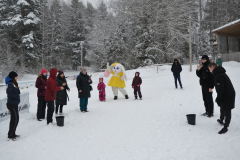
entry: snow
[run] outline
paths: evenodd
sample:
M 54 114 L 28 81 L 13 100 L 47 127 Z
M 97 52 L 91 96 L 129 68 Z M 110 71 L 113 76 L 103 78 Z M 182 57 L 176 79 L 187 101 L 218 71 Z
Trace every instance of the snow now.
M 1 159 L 13 160 L 18 159 L 33 159 L 37 160 L 46 159 L 56 160 L 63 159 L 111 160 L 157 160 L 161 159 L 168 160 L 210 160 L 215 159 L 228 160 L 238 160 L 240 155 L 239 149 L 240 127 L 239 123 L 240 119 L 239 113 L 240 109 L 239 105 L 240 95 L 239 83 L 240 79 L 239 72 L 240 63 L 234 62 L 224 62 L 223 64 L 230 78 L 233 83 L 237 94 L 236 101 L 236 108 L 232 112 L 232 120 L 227 134 L 223 135 L 216 134 L 222 127 L 217 123 L 220 113 L 219 108 L 215 105 L 215 114 L 214 118 L 207 118 L 199 115 L 204 112 L 204 105 L 202 99 L 201 88 L 197 77 L 194 70 L 189 73 L 189 66 L 183 66 L 183 72 L 181 75 L 184 90 L 175 90 L 173 76 L 170 70 L 171 66 L 167 65 L 159 67 L 159 74 L 157 74 L 157 68 L 153 66 L 127 71 L 127 76 L 132 79 L 136 71 L 139 71 L 143 81 L 142 88 L 143 100 L 134 100 L 133 91 L 131 87 L 131 80 L 127 81 L 127 89 L 130 99 L 126 101 L 123 96 L 119 92 L 119 99 L 114 102 L 112 92 L 110 87 L 106 88 L 107 98 L 107 102 L 99 102 L 97 89 L 98 79 L 104 73 L 93 73 L 93 87 L 92 98 L 89 99 L 89 113 L 80 113 L 76 85 L 74 80 L 68 80 L 69 86 L 72 90 L 69 94 L 70 100 L 63 110 L 65 114 L 65 127 L 60 127 L 56 126 L 55 119 L 53 124 L 49 126 L 46 125 L 46 121 L 39 122 L 35 119 L 37 107 L 36 89 L 34 86 L 27 89 L 21 90 L 30 92 L 30 102 L 31 104 L 30 113 L 20 114 L 20 121 L 17 130 L 17 134 L 21 134 L 21 138 L 18 142 L 6 141 L 9 119 L 0 123 L 0 147 Z M 196 126 L 187 125 L 186 114 L 196 114 Z M 32 75 L 26 75 L 24 80 L 35 80 L 36 76 Z M 0 93 L 1 97 L 6 97 L 5 90 L 0 87 Z M 78 74 L 78 72 L 67 72 L 66 75 L 73 75 Z M 103 82 L 107 83 L 110 78 L 105 78 Z M 213 97 L 216 98 L 216 93 L 214 89 Z M 196 70 L 196 64 L 192 67 Z
M 24 5 L 29 6 L 30 4 L 25 0 L 18 0 L 17 5 Z
M 228 27 L 235 24 L 240 22 L 240 19 L 237 20 L 227 24 L 212 31 L 213 32 L 215 32 Z
M 33 36 L 33 32 L 32 30 L 29 34 L 22 37 L 22 43 L 26 43 L 29 42 L 29 43 L 33 41 L 34 40 Z
M 28 19 L 25 21 L 24 20 L 24 25 L 27 25 L 33 23 L 31 24 L 36 24 L 40 21 L 42 21 L 32 12 L 30 12 L 27 16 L 27 18 L 30 18 Z

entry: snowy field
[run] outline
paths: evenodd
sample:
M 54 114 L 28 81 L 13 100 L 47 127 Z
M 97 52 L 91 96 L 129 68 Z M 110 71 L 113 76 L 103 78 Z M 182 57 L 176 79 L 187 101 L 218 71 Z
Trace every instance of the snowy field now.
M 203 117 L 199 115 L 204 112 L 204 108 L 199 80 L 195 72 L 196 66 L 193 67 L 193 72 L 189 72 L 189 66 L 183 66 L 183 72 L 181 75 L 184 90 L 175 89 L 173 76 L 170 70 L 171 66 L 162 66 L 158 74 L 155 67 L 148 67 L 135 70 L 127 71 L 128 80 L 126 88 L 130 98 L 129 100 L 125 100 L 123 96 L 119 92 L 119 100 L 114 101 L 112 92 L 110 87 L 106 88 L 107 98 L 107 102 L 99 102 L 97 89 L 98 79 L 104 73 L 97 73 L 93 74 L 93 88 L 92 97 L 89 101 L 89 113 L 80 113 L 79 106 L 78 94 L 74 80 L 68 80 L 69 86 L 72 90 L 69 94 L 70 100 L 63 110 L 65 114 L 65 127 L 58 127 L 54 117 L 54 124 L 47 126 L 46 121 L 38 122 L 35 117 L 37 108 L 37 90 L 34 86 L 27 89 L 22 90 L 22 92 L 29 91 L 31 108 L 29 113 L 21 114 L 17 132 L 22 138 L 17 142 L 7 141 L 7 136 L 9 120 L 0 122 L 0 159 L 3 160 L 72 160 L 111 160 L 239 160 L 240 154 L 239 150 L 240 146 L 240 97 L 238 93 L 240 92 L 240 72 L 239 74 L 240 64 L 235 62 L 222 63 L 226 69 L 228 74 L 234 85 L 237 94 L 236 101 L 236 108 L 232 113 L 232 121 L 229 128 L 229 132 L 224 135 L 217 135 L 222 128 L 217 122 L 220 114 L 219 108 L 215 104 L 215 116 L 212 118 Z M 143 100 L 134 100 L 133 91 L 131 84 L 135 71 L 139 71 L 143 80 L 142 88 Z M 197 114 L 196 125 L 192 126 L 187 124 L 186 114 Z M 4 88 L 0 88 L 0 94 L 2 98 L 6 96 Z M 35 80 L 36 76 L 31 76 L 31 80 Z M 214 90 L 214 101 L 216 96 L 215 88 Z M 73 72 L 65 75 L 78 74 Z M 106 84 L 110 78 L 105 79 Z

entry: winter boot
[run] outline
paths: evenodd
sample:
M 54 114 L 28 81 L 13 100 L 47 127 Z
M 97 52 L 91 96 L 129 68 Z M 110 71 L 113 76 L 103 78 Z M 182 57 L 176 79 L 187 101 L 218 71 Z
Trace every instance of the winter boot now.
M 139 99 L 142 100 L 142 97 Z
M 182 85 L 181 88 L 182 89 L 183 89 Z
M 137 96 L 136 98 L 135 96 L 135 100 L 138 100 Z
M 217 121 L 219 124 L 224 125 L 223 121 L 219 119 Z
M 224 134 L 229 131 L 228 130 L 227 128 L 223 128 L 222 130 L 217 133 L 222 134 Z
M 90 112 L 88 110 L 84 110 L 84 112 Z
M 41 119 L 37 119 L 39 121 L 43 121 Z
M 201 115 L 203 116 L 208 116 L 208 112 L 206 112 Z
M 129 99 L 128 95 L 125 95 L 125 99 Z
M 11 138 L 8 138 L 8 141 L 11 141 L 9 140 L 13 141 L 17 141 L 19 139 L 15 137 Z
M 116 96 L 115 95 L 114 100 L 117 100 L 119 98 Z
M 52 122 L 47 122 L 47 126 L 48 125 L 51 123 L 54 123 Z
M 213 113 L 212 114 L 208 114 L 208 116 L 206 117 L 210 118 L 214 116 Z

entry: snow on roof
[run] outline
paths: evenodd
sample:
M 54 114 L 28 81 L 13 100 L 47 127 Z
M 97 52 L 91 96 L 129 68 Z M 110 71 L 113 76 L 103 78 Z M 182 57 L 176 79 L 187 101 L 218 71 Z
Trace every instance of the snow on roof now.
M 18 5 L 25 5 L 29 6 L 30 5 L 27 1 L 23 0 L 19 0 L 17 4 Z
M 213 32 L 215 32 L 228 27 L 235 24 L 240 22 L 240 19 L 237 20 L 227 24 L 212 31 Z

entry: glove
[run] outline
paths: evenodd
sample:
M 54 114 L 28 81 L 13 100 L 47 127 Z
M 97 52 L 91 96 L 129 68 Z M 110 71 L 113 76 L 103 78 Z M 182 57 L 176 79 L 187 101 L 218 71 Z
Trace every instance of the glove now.
M 121 80 L 124 81 L 125 77 L 126 76 L 121 76 Z
M 131 87 L 134 88 L 134 86 Z
M 140 85 L 141 84 L 137 85 L 139 88 Z

